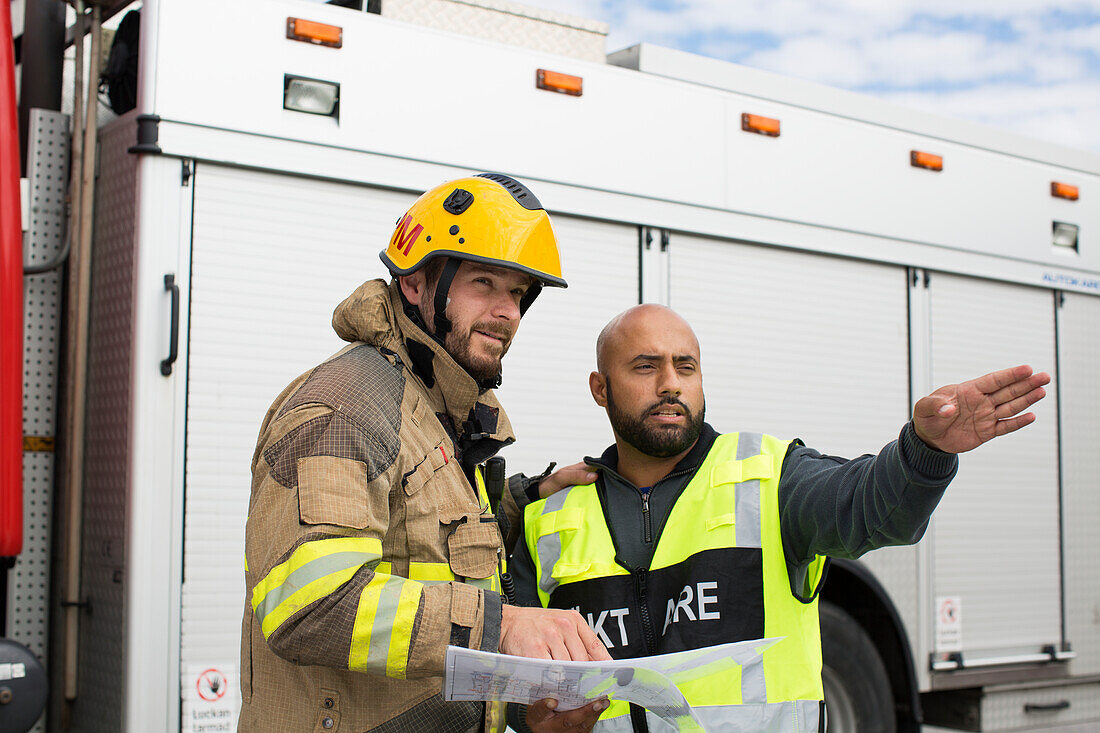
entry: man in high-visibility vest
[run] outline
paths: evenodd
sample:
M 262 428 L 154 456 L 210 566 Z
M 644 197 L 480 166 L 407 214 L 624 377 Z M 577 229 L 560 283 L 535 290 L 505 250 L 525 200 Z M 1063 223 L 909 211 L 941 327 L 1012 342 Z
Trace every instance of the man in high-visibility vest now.
M 500 383 L 501 363 L 523 314 L 544 285 L 564 287 L 556 241 L 549 217 L 533 193 L 520 182 L 499 174 L 481 174 L 445 183 L 424 193 L 400 220 L 381 258 L 394 278 L 366 282 L 335 309 L 333 327 L 349 346 L 292 382 L 274 402 L 264 421 L 253 460 L 253 482 L 246 533 L 246 598 L 242 631 L 240 731 L 434 731 L 458 733 L 503 730 L 501 706 L 442 700 L 441 685 L 447 645 L 527 656 L 587 661 L 610 658 L 601 643 L 576 612 L 515 607 L 502 603 L 501 574 L 504 549 L 480 464 L 514 440 L 509 421 L 491 390 Z M 539 731 L 588 730 L 607 701 L 596 701 L 576 710 L 557 712 L 546 702 L 533 706 L 526 721 Z M 513 495 L 503 492 L 504 511 Z
M 1022 412 L 1044 397 L 1049 376 L 1022 366 L 941 388 L 916 403 L 911 420 L 881 452 L 849 461 L 821 455 L 797 442 L 749 433 L 719 434 L 705 422 L 699 343 L 689 325 L 669 308 L 641 304 L 619 315 L 605 327 L 597 343 L 597 371 L 590 375 L 591 395 L 607 412 L 616 441 L 600 458 L 585 460 L 600 476 L 592 483 L 563 490 L 527 505 L 523 538 L 510 565 L 520 603 L 581 610 L 614 658 L 631 658 L 763 637 L 785 637 L 765 651 L 761 660 L 721 678 L 703 678 L 682 689 L 709 731 L 815 732 L 822 723 L 821 649 L 816 597 L 829 557 L 855 558 L 876 547 L 917 542 L 957 467 L 957 454 L 1031 423 L 1035 415 Z M 666 730 L 668 726 L 650 712 L 615 701 L 596 724 L 595 731 Z

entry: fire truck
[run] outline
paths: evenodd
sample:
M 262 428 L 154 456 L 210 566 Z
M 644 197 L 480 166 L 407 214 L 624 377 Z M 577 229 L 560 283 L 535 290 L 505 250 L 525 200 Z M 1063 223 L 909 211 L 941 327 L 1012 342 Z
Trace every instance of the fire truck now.
M 341 347 L 329 324 L 334 306 L 363 280 L 387 275 L 377 257 L 399 216 L 420 192 L 446 179 L 478 171 L 501 171 L 529 183 L 553 217 L 569 290 L 545 294 L 526 317 L 506 364 L 500 396 L 521 439 L 503 452 L 510 470 L 536 474 L 551 460 L 570 464 L 613 441 L 605 417 L 586 391 L 597 332 L 611 316 L 641 301 L 668 304 L 693 324 L 702 345 L 709 422 L 719 431 L 750 430 L 794 438 L 833 456 L 872 453 L 897 436 L 915 400 L 937 387 L 1022 362 L 1054 376 L 1034 424 L 961 457 L 959 470 L 920 543 L 832 563 L 821 601 L 827 707 L 835 732 L 918 731 L 923 724 L 974 731 L 1083 730 L 1100 728 L 1100 300 L 1100 156 L 648 43 L 606 53 L 606 24 L 497 0 L 146 0 L 141 5 L 73 0 L 61 109 L 21 105 L 25 158 L 20 215 L 11 141 L 15 90 L 2 85 L 3 332 L 0 552 L 8 557 L 0 681 L 0 729 L 22 714 L 34 731 L 232 731 L 239 706 L 244 527 L 255 437 L 268 405 L 289 381 Z M 25 100 L 30 66 L 48 64 L 30 38 L 49 0 L 26 0 L 20 64 Z

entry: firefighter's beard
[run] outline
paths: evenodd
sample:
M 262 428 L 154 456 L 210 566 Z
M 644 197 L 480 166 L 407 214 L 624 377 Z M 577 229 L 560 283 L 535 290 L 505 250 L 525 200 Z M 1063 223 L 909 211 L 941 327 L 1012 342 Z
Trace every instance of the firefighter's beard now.
M 456 362 L 479 383 L 490 383 L 499 379 L 502 371 L 502 357 L 507 353 L 512 337 L 511 329 L 489 322 L 477 322 L 467 328 L 455 323 L 444 339 L 444 347 Z M 477 332 L 491 335 L 500 339 L 499 343 L 489 339 Z
M 615 434 L 644 455 L 659 458 L 669 458 L 685 452 L 693 446 L 700 435 L 705 415 L 705 402 L 696 415 L 684 402 L 669 396 L 647 407 L 637 415 L 632 415 L 622 409 L 614 400 L 610 379 L 606 383 L 607 413 Z M 686 419 L 684 426 L 667 425 L 653 426 L 646 424 L 646 417 L 660 406 L 667 404 L 679 405 L 684 411 Z
M 457 363 L 481 386 L 499 384 L 502 371 L 502 358 L 508 351 L 518 323 L 510 325 L 489 321 L 466 323 L 458 316 L 450 314 L 451 329 L 443 338 L 443 347 Z M 418 304 L 425 322 L 434 334 L 434 284 Z M 498 337 L 498 342 L 476 334 L 478 331 Z

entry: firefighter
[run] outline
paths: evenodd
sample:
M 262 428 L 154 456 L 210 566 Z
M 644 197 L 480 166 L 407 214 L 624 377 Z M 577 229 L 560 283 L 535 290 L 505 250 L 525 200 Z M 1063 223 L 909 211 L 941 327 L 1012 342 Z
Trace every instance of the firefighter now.
M 719 434 L 706 423 L 699 344 L 688 323 L 663 306 L 641 305 L 609 322 L 597 342 L 597 371 L 590 375 L 590 392 L 609 417 L 616 441 L 599 459 L 585 459 L 600 474 L 597 480 L 530 503 L 525 512 L 524 535 L 511 564 L 519 601 L 552 608 L 579 608 L 616 660 L 757 638 L 783 637 L 757 661 L 726 677 L 718 674 L 682 690 L 708 729 L 816 732 L 822 719 L 821 649 L 816 598 L 830 557 L 855 558 L 876 547 L 917 542 L 957 467 L 957 454 L 1031 423 L 1035 415 L 1021 412 L 1042 398 L 1050 376 L 1022 366 L 943 388 L 918 401 L 899 438 L 878 453 L 849 461 L 822 455 L 795 441 L 748 433 Z M 666 730 L 654 714 L 614 701 L 595 730 Z
M 263 422 L 252 464 L 253 480 L 246 534 L 246 592 L 241 651 L 241 731 L 492 730 L 504 727 L 501 706 L 443 701 L 441 679 L 447 645 L 537 657 L 580 660 L 609 659 L 606 650 L 576 612 L 515 607 L 501 603 L 501 573 L 505 550 L 479 465 L 514 440 L 511 425 L 491 389 L 500 384 L 501 364 L 523 315 L 544 286 L 565 287 L 550 219 L 532 192 L 516 180 L 499 174 L 483 174 L 445 183 L 423 194 L 400 220 L 381 258 L 394 277 L 364 283 L 336 308 L 332 326 L 348 346 L 292 382 L 275 401 Z M 588 729 L 608 703 L 599 700 L 575 711 L 556 713 L 550 703 L 533 706 L 527 721 L 538 730 Z M 583 481 L 584 467 L 559 471 L 542 482 L 550 488 Z M 519 508 L 508 490 L 499 502 L 518 519 Z

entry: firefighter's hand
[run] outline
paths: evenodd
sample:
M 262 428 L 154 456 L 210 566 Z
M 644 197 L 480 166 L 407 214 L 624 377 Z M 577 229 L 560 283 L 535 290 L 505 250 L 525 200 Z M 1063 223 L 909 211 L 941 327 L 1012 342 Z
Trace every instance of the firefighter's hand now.
M 611 657 L 604 646 L 578 612 L 569 610 L 534 608 L 503 605 L 501 636 L 499 647 L 501 653 L 519 656 L 566 661 L 609 661 Z
M 539 497 L 544 499 L 562 489 L 573 486 L 590 484 L 596 480 L 597 476 L 585 463 L 581 462 L 558 469 L 539 482 Z
M 1030 366 L 1022 365 L 1014 368 L 997 371 L 967 382 L 942 387 L 916 403 L 913 414 L 914 429 L 922 441 L 931 447 L 947 453 L 961 453 L 971 450 L 996 437 L 1018 430 L 1036 420 L 1033 413 L 1020 413 L 1043 398 L 1047 392 L 1042 387 L 1051 381 L 1048 373 L 1034 374 Z
M 601 698 L 582 707 L 567 711 L 556 712 L 557 701 L 549 698 L 540 700 L 528 707 L 525 722 L 534 733 L 583 732 L 591 731 L 600 715 L 610 705 L 606 698 Z

